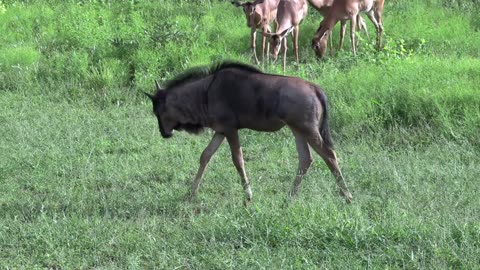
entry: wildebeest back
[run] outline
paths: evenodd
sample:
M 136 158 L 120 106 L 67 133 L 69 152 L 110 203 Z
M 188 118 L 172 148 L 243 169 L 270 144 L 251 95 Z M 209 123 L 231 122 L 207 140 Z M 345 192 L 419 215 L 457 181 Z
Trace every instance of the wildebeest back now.
M 315 92 L 317 86 L 298 78 L 281 76 L 261 73 L 253 73 L 248 71 L 225 69 L 217 72 L 208 90 L 208 101 L 209 113 L 214 119 L 224 125 L 236 128 L 248 128 L 260 131 L 271 131 L 278 130 L 291 120 L 298 121 L 299 117 L 300 116 L 296 114 L 308 109 L 312 111 L 313 115 L 307 115 L 301 114 L 300 119 L 307 121 L 311 121 L 313 116 L 323 112 L 319 111 L 321 106 Z

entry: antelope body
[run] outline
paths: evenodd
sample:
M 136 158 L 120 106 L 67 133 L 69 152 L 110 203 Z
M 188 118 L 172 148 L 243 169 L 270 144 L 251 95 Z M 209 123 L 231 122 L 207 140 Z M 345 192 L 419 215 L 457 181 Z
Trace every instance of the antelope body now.
M 308 0 L 309 3 L 325 18 L 327 17 L 333 4 L 334 0 Z M 369 38 L 366 23 L 360 15 L 357 16 L 358 25 L 358 29 L 359 31 L 364 30 L 368 40 Z M 342 49 L 346 28 L 346 20 L 340 20 L 341 22 L 340 40 L 339 45 L 339 49 Z M 331 44 L 330 42 L 330 47 L 333 48 Z
M 308 7 L 306 0 L 281 0 L 278 6 L 276 19 L 278 24 L 278 27 L 275 34 L 265 34 L 269 37 L 272 44 L 272 51 L 274 61 L 278 58 L 278 54 L 283 44 L 283 70 L 285 71 L 286 64 L 287 44 L 286 36 L 291 32 L 293 33 L 293 47 L 297 64 L 299 61 L 298 46 L 299 26 L 302 21 L 307 15 Z
M 257 0 L 255 1 L 242 3 L 238 1 L 232 1 L 231 3 L 238 7 L 242 7 L 246 17 L 247 25 L 251 30 L 251 47 L 253 55 L 257 64 L 259 64 L 259 62 L 256 51 L 256 29 L 261 29 L 263 33 L 267 33 L 271 32 L 270 23 L 275 20 L 277 11 L 277 7 L 280 1 L 281 0 Z M 262 62 L 264 59 L 266 38 L 262 35 Z M 267 54 L 269 53 L 267 47 Z
M 339 21 L 351 20 L 350 34 L 353 54 L 356 54 L 356 48 L 354 31 L 356 27 L 360 12 L 366 12 L 369 18 L 375 26 L 377 34 L 377 48 L 381 49 L 381 36 L 383 31 L 382 16 L 384 0 L 335 0 L 327 15 L 321 23 L 312 41 L 312 46 L 317 56 L 321 58 L 325 53 L 329 36 L 335 24 Z

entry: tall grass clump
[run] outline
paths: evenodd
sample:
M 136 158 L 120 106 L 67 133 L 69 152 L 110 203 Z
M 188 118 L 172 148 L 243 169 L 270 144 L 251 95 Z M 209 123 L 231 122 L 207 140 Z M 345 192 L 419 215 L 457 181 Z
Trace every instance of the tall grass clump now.
M 478 116 L 479 108 L 475 105 L 479 100 L 477 85 L 479 76 L 478 69 L 480 62 L 476 59 L 458 61 L 454 59 L 446 61 L 413 56 L 406 60 L 393 60 L 377 65 L 366 63 L 361 64 L 356 68 L 319 81 L 330 95 L 330 99 L 334 106 L 333 116 L 334 129 L 344 136 L 362 137 L 367 134 L 382 134 L 386 130 L 390 130 L 400 127 L 429 136 L 445 136 L 450 138 L 454 134 L 468 134 L 471 142 L 477 145 L 478 137 L 472 133 L 476 128 L 472 121 Z
M 18 89 L 22 85 L 30 85 L 35 78 L 34 74 L 39 68 L 40 53 L 36 49 L 31 46 L 25 45 L 20 45 L 9 48 L 0 48 L 0 88 L 2 89 L 14 91 Z
M 407 40 L 427 40 L 428 54 L 446 57 L 454 56 L 454 57 L 466 55 L 474 57 L 479 57 L 479 23 L 477 14 L 480 5 L 474 0 L 459 1 L 453 0 L 433 0 L 429 1 L 391 1 L 385 3 L 385 12 L 387 16 L 385 22 L 387 35 Z M 394 16 L 388 16 L 388 10 L 390 10 Z

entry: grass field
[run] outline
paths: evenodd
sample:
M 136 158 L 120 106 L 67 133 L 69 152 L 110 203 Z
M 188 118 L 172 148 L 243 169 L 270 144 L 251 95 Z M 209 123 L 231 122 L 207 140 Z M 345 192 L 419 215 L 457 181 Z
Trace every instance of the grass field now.
M 222 146 L 209 165 L 197 198 L 191 202 L 186 199 L 202 151 L 212 136 L 211 131 L 197 136 L 179 133 L 169 140 L 161 139 L 150 102 L 141 92 L 153 92 L 153 79 L 168 80 L 190 67 L 227 59 L 251 63 L 248 32 L 242 12 L 227 1 L 63 1 L 0 1 L 0 269 L 9 269 L 311 269 L 480 269 L 480 207 L 478 177 L 480 173 L 480 21 L 478 15 L 480 4 L 477 0 L 385 1 L 385 48 L 378 53 L 363 39 L 355 57 L 350 54 L 347 38 L 345 50 L 318 62 L 309 43 L 321 19 L 312 8 L 300 31 L 300 64 L 296 67 L 290 49 L 286 75 L 298 76 L 316 82 L 324 88 L 330 100 L 331 124 L 340 165 L 354 197 L 353 204 L 346 204 L 339 194 L 333 177 L 318 156 L 303 183 L 298 199 L 292 202 L 286 199 L 298 164 L 293 136 L 288 128 L 276 133 L 258 133 L 246 130 L 240 133 L 248 175 L 252 183 L 254 202 L 249 208 L 242 207 L 243 192 L 226 143 Z M 283 73 L 279 64 L 259 66 L 267 72 Z M 367 22 L 372 37 L 374 33 L 373 24 Z M 338 25 L 333 42 L 338 43 Z

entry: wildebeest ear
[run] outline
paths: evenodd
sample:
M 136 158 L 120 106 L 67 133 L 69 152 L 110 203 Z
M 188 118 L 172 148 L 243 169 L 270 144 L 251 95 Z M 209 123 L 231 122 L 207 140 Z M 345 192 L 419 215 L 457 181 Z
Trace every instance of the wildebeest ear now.
M 162 89 L 157 80 L 155 80 L 156 87 L 157 91 L 161 91 Z
M 237 7 L 239 7 L 243 5 L 238 1 L 232 1 L 231 3 Z

